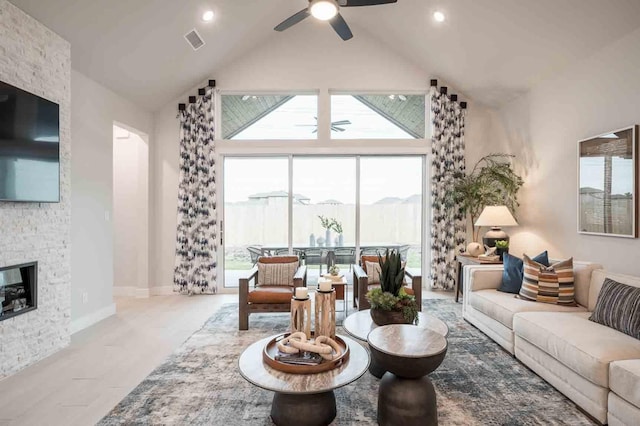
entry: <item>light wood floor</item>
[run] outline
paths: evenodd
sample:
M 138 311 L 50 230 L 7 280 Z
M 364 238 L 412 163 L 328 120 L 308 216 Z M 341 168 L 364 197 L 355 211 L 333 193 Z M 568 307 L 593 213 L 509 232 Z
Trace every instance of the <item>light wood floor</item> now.
M 116 315 L 74 335 L 70 346 L 48 358 L 0 382 L 0 426 L 29 425 L 93 425 L 103 417 L 173 351 L 178 347 L 224 304 L 238 301 L 236 294 L 209 296 L 158 296 L 145 299 L 118 298 Z M 451 298 L 453 293 L 425 291 L 424 298 Z

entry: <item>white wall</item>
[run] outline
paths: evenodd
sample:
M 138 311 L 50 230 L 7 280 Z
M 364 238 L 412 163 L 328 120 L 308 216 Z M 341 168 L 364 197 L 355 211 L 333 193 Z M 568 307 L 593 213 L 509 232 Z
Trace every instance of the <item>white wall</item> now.
M 71 231 L 72 273 L 71 314 L 73 332 L 84 328 L 115 312 L 112 295 L 114 282 L 114 252 L 112 215 L 113 209 L 113 122 L 120 122 L 150 135 L 153 131 L 153 118 L 152 114 L 126 100 L 78 72 L 72 71 L 71 77 L 72 117 L 71 131 L 73 140 L 72 157 L 72 222 Z M 86 292 L 86 302 L 82 301 Z
M 549 249 L 550 255 L 557 258 L 573 256 L 577 259 L 595 261 L 616 272 L 640 275 L 640 240 L 577 234 L 577 141 L 604 132 L 640 123 L 640 29 L 626 37 L 597 52 L 590 58 L 539 84 L 525 96 L 506 106 L 494 114 L 493 128 L 494 136 L 504 151 L 509 150 L 521 160 L 526 184 L 521 193 L 521 206 L 518 213 L 521 226 L 508 231 L 512 236 L 512 252 L 519 255 L 524 251 L 535 254 L 544 249 Z
M 114 125 L 113 154 L 113 216 L 114 238 L 114 296 L 149 297 L 148 271 L 148 144 L 145 138 L 126 129 Z
M 294 32 L 275 34 L 236 62 L 220 70 L 213 70 L 209 78 L 216 79 L 219 88 L 223 90 L 253 90 L 276 91 L 299 90 L 319 90 L 321 104 L 329 105 L 329 90 L 360 91 L 372 90 L 391 91 L 413 90 L 428 91 L 431 74 L 396 53 L 383 43 L 368 36 L 362 28 L 353 28 L 358 35 L 348 42 L 343 42 L 331 31 L 324 31 L 316 26 L 301 26 Z M 179 124 L 176 118 L 178 102 L 184 102 L 187 96 L 195 94 L 195 88 L 162 108 L 155 116 L 155 142 L 152 146 L 152 228 L 151 249 L 152 269 L 152 284 L 167 290 L 172 285 L 174 260 L 177 198 Z M 482 145 L 488 138 L 488 129 L 483 122 L 484 110 L 471 103 L 467 125 L 467 141 L 471 158 L 477 158 L 480 154 Z M 375 150 L 378 144 L 354 145 L 356 150 Z M 326 145 L 322 148 L 317 148 L 316 152 L 347 152 Z M 414 147 L 413 152 L 423 152 L 425 147 Z M 320 115 L 319 122 L 328 122 L 328 118 Z
M 38 261 L 37 309 L 0 322 L 0 379 L 21 369 L 57 351 L 69 344 L 69 331 L 70 307 L 69 296 L 71 284 L 70 245 L 71 183 L 70 81 L 71 63 L 69 43 L 7 1 L 0 0 L 0 80 L 60 104 L 60 202 L 47 204 L 0 202 L 0 267 Z

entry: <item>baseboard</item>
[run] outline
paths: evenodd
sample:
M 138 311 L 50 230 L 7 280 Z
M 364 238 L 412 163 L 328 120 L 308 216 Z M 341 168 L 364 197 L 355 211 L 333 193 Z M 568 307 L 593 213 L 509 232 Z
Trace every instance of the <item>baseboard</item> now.
M 113 286 L 113 297 L 121 297 L 144 298 L 148 298 L 150 295 L 150 289 L 146 288 L 139 288 L 130 286 L 126 287 L 120 286 Z
M 155 296 L 170 295 L 174 294 L 173 287 L 174 286 L 162 286 L 158 287 L 152 287 L 149 289 L 150 293 L 151 296 Z
M 91 326 L 113 315 L 115 315 L 116 311 L 116 307 L 115 303 L 111 303 L 111 304 L 99 310 L 72 321 L 70 327 L 72 335 Z

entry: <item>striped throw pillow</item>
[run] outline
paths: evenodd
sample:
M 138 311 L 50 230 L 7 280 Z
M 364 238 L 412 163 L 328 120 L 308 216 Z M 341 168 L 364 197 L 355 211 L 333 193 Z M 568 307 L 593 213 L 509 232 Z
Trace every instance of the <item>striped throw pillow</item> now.
M 258 262 L 258 279 L 257 286 L 266 285 L 272 285 L 293 286 L 294 284 L 293 279 L 298 267 L 298 262 L 280 263 L 264 263 Z
M 604 325 L 626 334 L 640 340 L 640 288 L 623 284 L 607 278 L 604 283 L 597 299 L 595 308 L 588 320 Z
M 550 266 L 546 266 L 531 259 L 526 255 L 524 255 L 524 273 L 522 286 L 518 295 L 522 299 L 539 302 L 569 306 L 576 306 L 573 269 L 573 259 L 571 258 L 554 264 Z

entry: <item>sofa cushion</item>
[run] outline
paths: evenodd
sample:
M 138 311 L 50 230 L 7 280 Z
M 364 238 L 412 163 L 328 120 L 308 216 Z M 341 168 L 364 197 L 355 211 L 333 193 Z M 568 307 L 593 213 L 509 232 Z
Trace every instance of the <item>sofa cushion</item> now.
M 588 308 L 591 312 L 594 310 L 596 305 L 598 296 L 606 278 L 609 278 L 617 282 L 635 287 L 640 287 L 640 277 L 636 277 L 627 275 L 611 273 L 602 269 L 597 269 L 592 272 L 591 277 L 591 281 L 589 289 Z
M 524 274 L 522 286 L 518 295 L 523 299 L 538 302 L 571 306 L 575 306 L 574 293 L 573 262 L 572 258 L 555 263 L 550 266 L 546 266 L 529 258 L 527 255 L 524 255 Z
M 523 275 L 523 260 L 508 253 L 503 253 L 503 263 L 504 265 L 502 281 L 498 290 L 504 292 L 518 294 L 522 285 Z M 548 252 L 544 251 L 532 259 L 535 261 L 549 267 Z
M 511 294 L 489 289 L 472 292 L 468 294 L 469 304 L 477 310 L 501 323 L 510 329 L 513 329 L 513 315 L 520 312 L 536 312 L 540 311 L 563 312 L 585 312 L 586 308 L 580 306 L 570 307 L 559 305 L 536 303 L 520 299 Z
M 608 387 L 609 365 L 612 361 L 640 358 L 640 341 L 612 329 L 588 320 L 590 313 L 526 312 L 515 315 L 513 323 L 516 335 L 526 340 L 559 361 L 567 367 L 599 386 Z
M 598 296 L 596 306 L 592 314 L 589 319 L 598 323 L 612 328 L 640 340 L 640 288 L 626 285 L 607 278 Z
M 629 402 L 640 408 L 640 358 L 633 360 L 628 360 L 612 362 L 610 365 L 609 375 L 609 386 L 611 390 Z
M 258 303 L 279 304 L 290 303 L 293 295 L 293 287 L 285 286 L 259 286 L 248 293 L 248 303 Z

